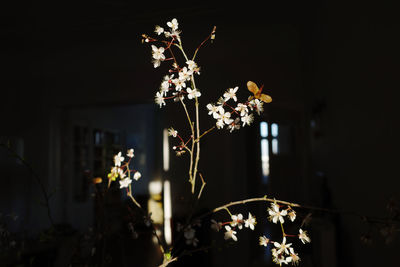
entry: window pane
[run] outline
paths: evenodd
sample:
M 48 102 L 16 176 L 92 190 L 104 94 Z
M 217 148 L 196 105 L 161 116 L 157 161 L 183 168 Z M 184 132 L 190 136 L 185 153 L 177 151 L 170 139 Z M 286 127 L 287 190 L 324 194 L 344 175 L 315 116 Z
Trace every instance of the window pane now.
M 272 123 L 271 126 L 271 133 L 273 137 L 277 137 L 278 135 L 278 124 L 274 123 Z
M 267 183 L 270 170 L 269 169 L 269 159 L 268 144 L 268 140 L 266 139 L 262 139 L 261 142 L 261 159 L 262 177 L 263 183 Z
M 260 125 L 260 133 L 261 137 L 267 137 L 268 135 L 268 123 L 266 122 L 261 122 Z
M 277 154 L 279 153 L 278 148 L 278 141 L 275 137 L 272 141 L 272 153 L 276 155 Z

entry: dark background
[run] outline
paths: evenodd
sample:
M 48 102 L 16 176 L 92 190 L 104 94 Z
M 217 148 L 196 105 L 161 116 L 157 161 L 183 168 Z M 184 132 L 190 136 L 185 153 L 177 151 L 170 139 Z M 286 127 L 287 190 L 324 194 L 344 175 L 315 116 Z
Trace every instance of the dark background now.
M 96 130 L 118 134 L 117 146 L 103 149 L 109 154 L 114 149 L 135 148 L 137 168 L 144 174 L 135 187 L 138 198 L 145 205 L 148 195 L 148 181 L 160 178 L 171 179 L 175 222 L 183 218 L 190 199 L 186 177 L 187 159 L 171 157 L 170 172 L 162 172 L 162 129 L 172 126 L 184 133 L 185 120 L 180 106 L 171 103 L 159 110 L 152 100 L 168 67 L 152 68 L 150 46 L 141 43 L 141 33 L 153 34 L 155 24 L 163 26 L 173 18 L 178 18 L 185 50 L 193 51 L 210 32 L 213 26 L 217 26 L 216 40 L 202 47 L 197 58 L 201 71 L 197 84 L 201 91 L 202 129 L 210 128 L 214 122 L 206 113 L 205 105 L 218 99 L 228 87 L 240 86 L 241 96 L 245 97 L 245 84 L 250 79 L 262 85 L 273 100 L 252 126 L 235 133 L 218 131 L 203 140 L 200 168 L 207 182 L 199 210 L 208 210 L 230 201 L 265 195 L 308 205 L 344 211 L 339 213 L 315 212 L 308 228 L 313 242 L 304 246 L 296 243 L 302 260 L 299 266 L 397 266 L 398 232 L 398 216 L 393 229 L 386 219 L 396 213 L 386 207 L 393 198 L 399 198 L 398 152 L 399 148 L 398 106 L 399 72 L 399 26 L 397 10 L 390 2 L 284 1 L 266 1 L 263 5 L 246 3 L 224 5 L 218 4 L 137 3 L 122 1 L 71 1 L 16 3 L 1 8 L 2 25 L 1 141 L 26 160 L 49 192 L 55 192 L 50 201 L 54 223 L 64 225 L 74 233 L 48 246 L 24 250 L 27 259 L 35 258 L 36 263 L 67 253 L 76 231 L 85 232 L 97 219 L 92 197 L 93 187 L 85 184 L 85 179 L 105 173 L 95 173 L 94 165 L 77 167 L 75 160 L 81 157 L 91 160 L 96 157 L 96 153 L 83 156 L 76 151 L 78 129 L 86 129 L 93 138 Z M 20 164 L 3 145 L 1 152 L 1 199 L 0 212 L 11 231 L 33 237 L 50 226 L 39 185 L 26 165 Z M 266 204 L 260 204 L 237 208 L 245 215 L 249 209 L 257 215 L 259 226 L 256 233 L 239 232 L 239 242 L 227 248 L 217 249 L 178 261 L 176 265 L 241 266 L 263 266 L 271 264 L 271 260 L 263 256 L 265 251 L 258 246 L 258 235 L 281 230 L 266 226 Z M 287 153 L 270 157 L 271 174 L 267 186 L 261 183 L 259 121 L 274 122 L 288 129 Z M 158 259 L 142 239 L 116 238 L 115 247 L 126 247 L 120 266 L 148 266 L 142 258 Z M 110 202 L 110 210 L 120 210 L 120 201 Z M 202 236 L 222 241 L 223 233 Z M 371 236 L 371 244 L 362 243 L 362 236 Z M 299 210 L 299 221 L 307 214 L 308 210 Z M 18 219 L 10 222 L 8 214 L 18 215 Z M 129 246 L 116 241 L 129 239 Z M 109 264 L 116 264 L 118 256 L 114 256 Z M 389 236 L 382 235 L 386 229 L 391 229 Z M 369 224 L 369 218 L 380 223 Z

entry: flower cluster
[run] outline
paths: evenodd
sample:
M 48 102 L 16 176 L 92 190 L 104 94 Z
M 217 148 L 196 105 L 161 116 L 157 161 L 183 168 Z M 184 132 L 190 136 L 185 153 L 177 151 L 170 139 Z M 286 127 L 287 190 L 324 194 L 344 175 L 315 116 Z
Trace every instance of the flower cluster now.
M 110 173 L 108 174 L 109 184 L 110 185 L 112 181 L 117 181 L 115 180 L 119 177 L 120 178 L 119 182 L 120 186 L 121 189 L 129 187 L 132 182 L 131 176 L 133 173 L 133 175 L 132 179 L 137 180 L 141 177 L 141 173 L 139 171 L 135 170 L 131 170 L 129 166 L 131 160 L 134 156 L 134 150 L 130 148 L 127 152 L 126 156 L 128 157 L 128 161 L 124 162 L 125 158 L 120 151 L 118 154 L 114 155 L 113 162 L 114 160 L 114 165 L 111 169 Z
M 241 213 L 233 215 L 231 215 L 231 221 L 226 222 L 222 223 L 223 222 L 218 222 L 212 219 L 211 222 L 211 228 L 216 231 L 219 231 L 224 226 L 225 230 L 224 239 L 226 240 L 231 239 L 235 241 L 239 240 L 238 239 L 236 235 L 237 233 L 237 229 L 242 230 L 244 225 L 244 227 L 253 230 L 255 229 L 256 222 L 256 218 L 249 212 L 248 217 L 247 219 L 244 219 L 242 214 Z
M 194 86 L 193 79 L 193 74 L 200 74 L 200 69 L 195 61 L 191 59 L 188 59 L 183 50 L 180 37 L 181 30 L 180 32 L 178 29 L 179 22 L 175 18 L 167 23 L 168 31 L 162 27 L 157 25 L 155 28 L 155 33 L 159 35 L 163 34 L 167 40 L 160 40 L 143 35 L 145 42 L 157 42 L 161 43 L 161 46 L 151 45 L 152 51 L 152 60 L 154 68 L 160 67 L 162 61 L 173 61 L 172 66 L 169 70 L 170 75 L 165 75 L 158 91 L 155 96 L 155 102 L 161 107 L 166 104 L 165 100 L 173 98 L 176 101 L 182 101 L 186 97 L 189 99 L 195 99 L 201 96 L 200 91 Z M 186 60 L 183 66 L 179 65 L 172 51 L 171 47 L 176 47 L 181 50 Z M 167 58 L 164 53 L 168 50 L 172 57 Z
M 306 231 L 303 231 L 300 227 L 299 234 L 294 235 L 285 233 L 283 225 L 285 221 L 285 217 L 289 217 L 289 220 L 293 222 L 296 218 L 296 214 L 294 210 L 289 206 L 285 209 L 281 209 L 281 206 L 275 201 L 273 201 L 267 211 L 268 211 L 269 215 L 269 220 L 277 225 L 278 222 L 281 224 L 282 234 L 283 235 L 282 242 L 276 242 L 271 240 L 265 236 L 259 236 L 259 244 L 266 247 L 270 244 L 272 244 L 274 248 L 271 248 L 272 257 L 274 262 L 280 265 L 292 263 L 294 265 L 298 264 L 300 258 L 292 246 L 292 243 L 287 243 L 287 237 L 296 237 L 304 244 L 311 242 L 311 240 Z
M 257 112 L 258 116 L 263 110 L 263 102 L 256 98 L 250 96 L 247 101 L 243 102 L 237 102 L 237 98 L 236 94 L 239 87 L 235 87 L 233 88 L 229 88 L 217 102 L 218 103 L 211 103 L 207 104 L 208 114 L 212 116 L 216 121 L 216 126 L 219 130 L 225 127 L 231 132 L 252 123 L 254 119 L 253 111 Z M 236 106 L 227 103 L 230 101 L 236 103 Z

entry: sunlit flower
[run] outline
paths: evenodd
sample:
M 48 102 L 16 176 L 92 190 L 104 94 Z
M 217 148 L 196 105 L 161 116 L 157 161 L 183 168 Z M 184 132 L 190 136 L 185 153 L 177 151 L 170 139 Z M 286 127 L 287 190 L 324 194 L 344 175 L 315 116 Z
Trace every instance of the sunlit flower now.
M 231 216 L 232 222 L 229 224 L 233 227 L 238 226 L 239 229 L 242 229 L 243 225 L 242 226 L 243 220 L 243 215 L 241 214 L 237 214 L 239 215 L 233 215 Z
M 226 225 L 225 227 L 226 231 L 224 235 L 224 238 L 225 240 L 232 239 L 235 241 L 237 241 L 236 232 L 237 234 L 237 232 L 233 230 L 230 226 Z
M 131 183 L 132 181 L 129 177 L 124 179 L 119 180 L 120 186 L 120 188 L 125 188 L 129 186 Z
M 161 60 L 161 61 L 165 59 L 165 55 L 163 54 L 165 49 L 164 48 L 164 47 L 157 48 L 155 45 L 150 46 L 152 47 L 152 54 L 153 58 L 157 60 Z
M 177 78 L 175 79 L 173 79 L 172 82 L 175 86 L 175 90 L 179 91 L 184 88 L 186 87 L 186 85 L 185 80 Z
M 224 112 L 223 111 L 223 109 L 221 105 L 217 106 L 213 104 L 209 103 L 210 104 L 206 104 L 208 105 L 206 106 L 208 110 L 209 110 L 208 115 L 212 115 L 214 119 L 215 119 L 219 118 L 218 113 Z M 222 112 L 221 110 L 222 108 Z
M 236 102 L 237 101 L 236 92 L 238 89 L 238 87 L 234 87 L 236 88 L 229 88 L 228 91 L 225 92 L 223 96 L 225 101 L 229 101 L 227 100 L 232 99 Z
M 164 32 L 164 28 L 163 28 L 158 25 L 156 25 L 155 28 L 155 33 L 158 35 L 162 34 Z
M 271 203 L 271 208 L 268 208 L 269 216 L 270 214 L 269 218 L 272 222 L 276 224 L 279 219 L 280 223 L 284 223 L 284 218 L 282 217 L 287 215 L 287 211 L 285 210 L 280 211 L 279 209 L 279 205 L 278 205 L 275 203 Z
M 122 162 L 123 162 L 124 158 L 121 154 L 121 152 L 118 153 L 118 154 L 114 156 L 114 162 L 115 166 L 116 166 L 120 167 Z
M 253 122 L 254 118 L 253 114 L 246 114 L 245 116 L 241 117 L 241 122 L 242 120 L 243 124 L 242 126 L 244 127 L 246 124 L 249 125 Z
M 222 227 L 222 223 L 220 222 L 218 222 L 213 219 L 211 219 L 211 229 L 215 230 L 216 232 L 220 232 L 219 231 Z
M 298 265 L 300 260 L 300 258 L 297 253 L 295 253 L 293 248 L 291 247 L 289 248 L 290 254 L 290 256 L 288 257 L 286 257 L 286 261 L 289 262 L 290 262 L 294 265 Z
M 120 177 L 120 179 L 124 179 L 126 176 L 126 174 L 123 169 L 119 168 L 118 171 L 118 173 Z
M 160 107 L 160 109 L 163 105 L 167 105 L 166 104 L 164 100 L 164 98 L 161 92 L 157 92 L 155 98 L 155 103 L 161 106 Z
M 289 254 L 290 254 L 289 251 L 290 246 L 291 248 L 291 243 L 287 244 L 286 243 L 286 237 L 283 237 L 282 243 L 274 242 L 274 245 L 277 249 L 277 253 L 280 254 L 284 252 L 284 253 Z
M 170 136 L 177 137 L 178 131 L 171 127 L 171 128 L 168 129 L 168 136 Z
M 187 63 L 185 64 L 187 64 L 189 69 L 194 71 L 197 67 L 197 65 L 193 60 L 189 60 L 185 62 Z
M 188 98 L 191 99 L 198 97 L 202 96 L 201 95 L 201 93 L 196 89 L 187 88 L 186 90 L 188 94 Z
M 250 107 L 252 110 L 255 109 L 259 116 L 260 114 L 263 110 L 263 102 L 257 99 L 254 99 L 249 102 L 250 106 Z
M 169 27 L 173 30 L 177 30 L 178 28 L 179 23 L 178 22 L 176 18 L 173 19 L 169 22 L 167 22 L 168 27 Z
M 240 116 L 243 116 L 247 114 L 248 113 L 248 109 L 247 105 L 240 103 L 238 103 L 237 107 L 234 109 L 239 112 L 240 112 Z
M 193 75 L 193 71 L 187 68 L 188 67 L 183 67 L 179 73 L 178 72 L 179 78 L 179 79 L 184 80 L 190 80 L 190 76 Z
M 288 215 L 289 219 L 293 222 L 294 221 L 296 217 L 296 213 L 293 209 L 289 208 L 288 211 Z
M 220 125 L 221 123 L 221 122 L 228 125 L 229 124 L 233 122 L 233 119 L 229 118 L 231 117 L 231 113 L 229 112 L 225 112 L 223 108 L 221 108 L 220 110 L 219 108 L 219 113 L 216 115 Z
M 135 157 L 134 156 L 134 149 L 129 149 L 127 152 L 127 156 L 131 158 Z
M 247 228 L 251 228 L 249 229 L 254 230 L 255 226 L 257 222 L 256 223 L 256 218 L 251 215 L 251 213 L 249 213 L 248 217 L 249 218 L 244 221 L 245 223 L 245 227 Z
M 267 244 L 268 246 L 269 240 L 268 238 L 264 236 L 260 236 L 259 239 L 259 243 L 261 246 L 265 246 L 266 248 Z
M 136 171 L 133 177 L 136 181 L 141 178 L 141 173 L 138 171 Z
M 285 257 L 283 257 L 285 256 L 276 252 L 276 249 L 271 249 L 271 250 L 273 257 L 273 261 L 281 266 L 283 265 L 281 264 L 285 264 L 287 265 L 288 263 Z
M 311 242 L 311 240 L 309 236 L 307 235 L 307 231 L 303 231 L 302 229 L 299 229 L 299 234 L 298 236 L 300 240 L 301 240 L 303 244 Z

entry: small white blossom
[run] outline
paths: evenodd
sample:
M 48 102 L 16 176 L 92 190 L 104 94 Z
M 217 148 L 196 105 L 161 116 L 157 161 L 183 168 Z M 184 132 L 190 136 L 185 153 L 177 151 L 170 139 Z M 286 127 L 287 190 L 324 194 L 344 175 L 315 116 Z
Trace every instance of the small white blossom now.
M 152 55 L 155 60 L 161 60 L 161 61 L 165 59 L 165 55 L 163 54 L 165 49 L 164 48 L 164 47 L 157 48 L 155 45 L 152 45 Z
M 174 129 L 172 127 L 168 129 L 168 136 L 170 136 L 177 137 L 178 131 Z
M 259 116 L 260 114 L 263 110 L 263 102 L 257 99 L 254 99 L 249 102 L 249 103 L 252 110 L 255 109 L 257 112 Z
M 209 110 L 208 115 L 212 115 L 214 119 L 218 119 L 219 117 L 218 113 L 222 113 L 223 111 L 223 107 L 219 105 L 220 106 L 217 106 L 213 104 L 209 103 L 210 104 L 206 104 L 208 105 L 206 106 L 208 110 Z M 221 110 L 222 108 L 222 112 Z
M 161 106 L 160 107 L 160 109 L 163 105 L 167 105 L 166 104 L 164 100 L 164 98 L 161 92 L 157 92 L 155 98 L 155 103 Z
M 187 62 L 186 60 L 186 64 L 187 64 L 189 69 L 193 71 L 197 68 L 197 64 L 192 60 L 188 60 Z
M 249 229 L 254 230 L 256 223 L 256 218 L 251 215 L 251 213 L 249 213 L 248 217 L 249 218 L 244 221 L 245 223 L 245 227 L 247 228 L 251 228 Z
M 222 107 L 220 110 L 219 108 L 219 113 L 216 115 L 218 120 L 217 125 L 222 123 L 222 127 L 224 123 L 228 125 L 233 122 L 233 119 L 229 118 L 231 117 L 231 113 L 227 112 L 226 113 Z
M 193 71 L 189 69 L 188 71 L 187 67 L 183 67 L 179 73 L 178 73 L 180 81 L 181 80 L 190 80 L 190 76 L 193 75 Z
M 138 171 L 136 171 L 133 177 L 136 181 L 141 178 L 141 173 Z
M 238 103 L 237 107 L 234 109 L 239 112 L 240 112 L 240 116 L 243 116 L 248 114 L 248 109 L 247 105 L 240 103 Z
M 227 128 L 231 131 L 229 132 L 234 132 L 232 131 L 236 130 L 240 129 L 240 120 L 241 119 L 237 118 L 230 124 L 229 124 Z
M 259 242 L 260 246 L 265 246 L 266 248 L 269 242 L 269 239 L 264 236 L 260 236 L 259 238 Z
M 271 203 L 271 208 L 268 208 L 269 216 L 270 214 L 269 219 L 273 221 L 272 222 L 276 224 L 279 219 L 280 223 L 284 223 L 284 218 L 282 217 L 287 215 L 287 211 L 285 210 L 280 211 L 279 208 L 279 206 L 275 203 Z
M 279 254 L 283 253 L 290 254 L 289 251 L 290 246 L 291 248 L 291 243 L 287 244 L 286 243 L 286 237 L 283 237 L 282 243 L 274 242 L 274 245 L 277 249 L 277 253 Z
M 226 225 L 225 227 L 226 231 L 224 235 L 224 238 L 225 240 L 232 239 L 235 241 L 237 241 L 236 232 L 237 234 L 237 232 L 233 230 L 230 226 Z
M 134 149 L 129 149 L 127 152 L 127 156 L 131 158 L 135 157 L 134 156 Z
M 232 222 L 229 224 L 233 227 L 238 226 L 239 229 L 242 229 L 243 225 L 242 226 L 243 220 L 243 215 L 241 214 L 237 214 L 239 215 L 233 215 L 231 216 Z
M 249 125 L 253 122 L 254 118 L 253 114 L 246 114 L 245 116 L 241 117 L 241 121 L 243 122 L 242 126 L 244 127 L 246 124 Z
M 186 85 L 185 80 L 177 78 L 173 80 L 172 79 L 172 83 L 175 85 L 175 89 L 176 91 L 180 91 L 181 89 L 186 88 Z
M 130 178 L 127 178 L 123 179 L 119 181 L 120 184 L 120 188 L 125 188 L 129 186 L 131 184 L 132 180 Z
M 286 257 L 286 261 L 289 262 L 290 262 L 294 265 L 298 265 L 300 260 L 300 258 L 297 253 L 295 253 L 293 248 L 291 247 L 289 248 L 290 254 L 290 256 L 288 257 Z
M 168 27 L 169 27 L 174 31 L 178 29 L 178 26 L 179 24 L 176 18 L 173 19 L 169 22 L 167 22 Z
M 296 213 L 293 209 L 289 208 L 288 215 L 289 219 L 293 222 L 294 221 L 296 217 Z
M 202 96 L 201 95 L 201 93 L 196 89 L 187 88 L 186 90 L 188 94 L 188 98 L 191 99 L 198 97 Z
M 125 172 L 122 170 L 124 169 L 118 168 L 118 173 L 120 177 L 120 179 L 124 179 L 126 176 Z
M 298 236 L 300 240 L 301 240 L 303 244 L 311 242 L 311 240 L 309 236 L 307 235 L 307 231 L 303 231 L 302 229 L 299 229 L 299 234 Z
M 121 152 L 118 153 L 118 154 L 114 156 L 114 162 L 115 166 L 121 167 L 119 166 L 121 166 L 121 162 L 123 162 L 124 158 L 121 154 Z
M 228 91 L 225 92 L 223 96 L 225 101 L 229 101 L 227 100 L 232 99 L 236 102 L 237 101 L 236 92 L 238 89 L 238 87 L 234 87 L 236 88 L 229 88 Z
M 164 28 L 163 28 L 158 25 L 156 25 L 155 28 L 155 33 L 158 35 L 162 34 L 164 32 Z

